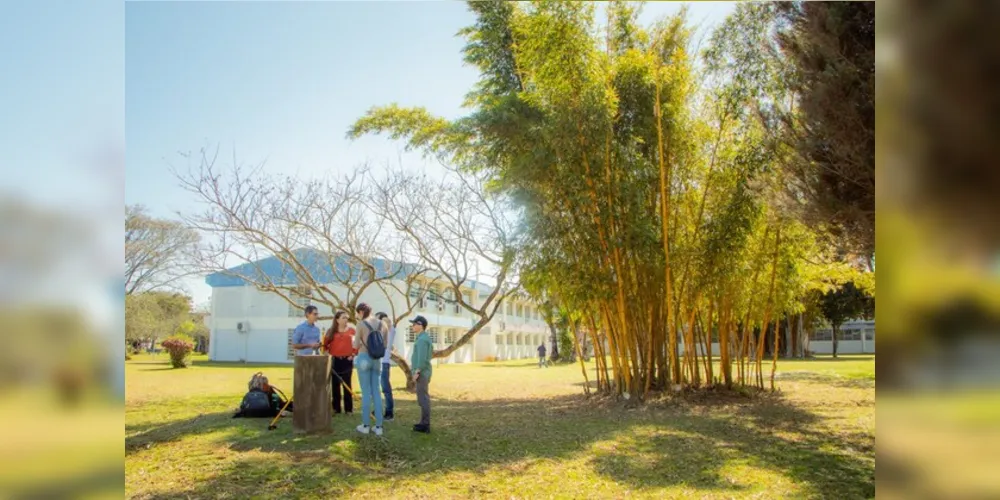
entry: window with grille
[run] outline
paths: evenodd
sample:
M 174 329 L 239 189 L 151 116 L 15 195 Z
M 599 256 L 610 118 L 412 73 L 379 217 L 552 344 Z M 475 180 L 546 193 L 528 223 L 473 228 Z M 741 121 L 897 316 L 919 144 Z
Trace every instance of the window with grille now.
M 429 333 L 432 344 L 438 344 L 439 342 L 439 332 L 438 328 L 434 327 L 429 329 Z
M 519 304 L 516 309 L 516 316 L 519 317 L 523 318 L 524 316 L 524 311 L 523 306 Z
M 506 306 L 506 315 L 508 316 L 512 316 L 513 314 L 512 304 L 511 303 L 507 303 Z
M 425 303 L 424 298 L 421 297 L 423 291 L 420 287 L 411 288 L 409 295 L 412 303 L 416 308 L 422 309 L 425 307 Z
M 288 317 L 300 317 L 304 315 L 304 309 L 311 304 L 311 290 L 307 287 L 299 287 L 293 291 L 289 291 L 289 297 L 293 302 L 288 304 Z
M 446 333 L 445 338 L 445 342 L 450 345 L 456 341 L 456 334 L 455 330 L 449 329 Z
M 503 345 L 504 341 L 503 336 L 497 336 L 495 337 L 496 345 Z
M 289 328 L 287 331 L 287 359 L 293 360 L 295 355 L 295 351 L 293 347 L 294 328 Z
M 811 340 L 816 341 L 828 341 L 832 340 L 832 331 L 828 329 L 823 329 L 821 330 L 817 330 L 811 335 Z
M 437 287 L 433 287 L 428 290 L 427 296 L 427 302 L 436 304 L 439 301 L 439 293 Z
M 874 329 L 867 329 L 865 330 L 866 340 L 871 341 L 873 341 L 875 332 Z
M 857 341 L 861 340 L 861 330 L 854 329 L 850 330 L 842 330 L 842 340 Z
M 411 329 L 408 329 L 407 332 L 406 337 L 406 341 L 411 344 L 415 342 L 417 334 Z

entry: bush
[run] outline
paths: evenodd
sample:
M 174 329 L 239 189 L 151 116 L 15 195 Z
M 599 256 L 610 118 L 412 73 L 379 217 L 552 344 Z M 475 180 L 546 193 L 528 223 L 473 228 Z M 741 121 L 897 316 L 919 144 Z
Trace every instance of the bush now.
M 486 362 L 495 362 L 498 360 L 497 357 L 493 356 L 488 356 L 484 358 L 485 363 Z
M 169 353 L 173 368 L 184 368 L 189 365 L 190 355 L 194 348 L 194 343 L 190 336 L 184 335 L 175 335 L 161 342 L 161 346 Z

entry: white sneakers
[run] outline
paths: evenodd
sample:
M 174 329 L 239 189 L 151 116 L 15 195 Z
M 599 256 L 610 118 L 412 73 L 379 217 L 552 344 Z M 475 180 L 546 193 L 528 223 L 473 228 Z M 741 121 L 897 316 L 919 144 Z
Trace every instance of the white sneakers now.
M 362 434 L 369 434 L 372 428 L 363 424 L 356 427 L 357 431 Z M 382 426 L 374 426 L 374 433 L 378 436 L 382 436 L 384 431 Z

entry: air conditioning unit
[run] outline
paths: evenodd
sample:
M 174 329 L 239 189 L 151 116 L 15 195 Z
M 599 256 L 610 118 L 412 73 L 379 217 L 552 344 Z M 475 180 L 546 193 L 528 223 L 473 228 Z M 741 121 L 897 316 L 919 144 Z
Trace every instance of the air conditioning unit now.
M 237 325 L 237 330 L 242 333 L 245 332 L 249 331 L 250 327 L 249 322 L 238 322 Z

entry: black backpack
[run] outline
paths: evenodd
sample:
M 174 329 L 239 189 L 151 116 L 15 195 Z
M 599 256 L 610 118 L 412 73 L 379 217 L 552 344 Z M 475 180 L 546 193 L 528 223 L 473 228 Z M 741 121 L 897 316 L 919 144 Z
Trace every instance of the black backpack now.
M 234 418 L 238 417 L 251 418 L 267 418 L 274 417 L 277 413 L 272 403 L 271 395 L 260 389 L 254 388 L 246 393 L 241 403 L 239 411 L 234 416 Z
M 380 328 L 372 328 L 370 323 L 366 322 L 366 326 L 368 326 L 370 330 L 367 336 L 367 341 L 363 342 L 370 356 L 374 359 L 381 359 L 385 354 L 385 344 L 381 333 Z

